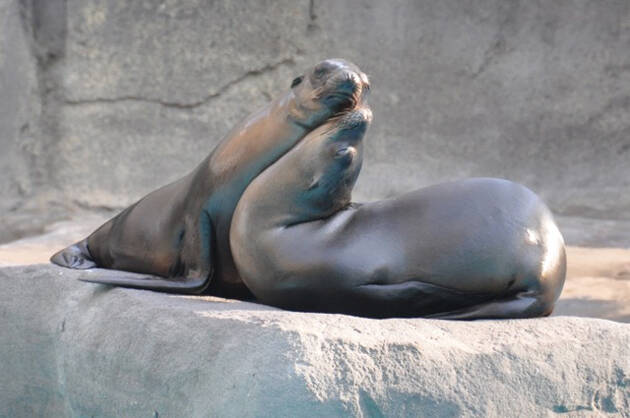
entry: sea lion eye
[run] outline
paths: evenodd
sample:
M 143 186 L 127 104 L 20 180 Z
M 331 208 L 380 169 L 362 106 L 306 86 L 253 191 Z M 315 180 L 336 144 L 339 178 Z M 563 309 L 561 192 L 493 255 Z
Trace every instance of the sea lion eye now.
M 304 77 L 305 76 L 299 76 L 294 79 L 291 84 L 291 88 L 292 88 L 298 85 L 303 81 Z

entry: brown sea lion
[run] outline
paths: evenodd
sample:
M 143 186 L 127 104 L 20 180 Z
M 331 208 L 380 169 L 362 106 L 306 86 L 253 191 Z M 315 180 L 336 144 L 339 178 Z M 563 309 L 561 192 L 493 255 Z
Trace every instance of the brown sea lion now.
M 53 255 L 51 261 L 62 266 L 83 269 L 97 267 L 129 271 L 143 274 L 99 271 L 94 279 L 86 275 L 85 280 L 122 286 L 188 293 L 201 293 L 211 284 L 212 293 L 227 296 L 242 296 L 248 293 L 234 266 L 229 245 L 229 230 L 233 211 L 243 191 L 256 176 L 321 124 L 360 105 L 366 91 L 367 79 L 355 64 L 339 59 L 332 59 L 321 62 L 301 76 L 295 78 L 287 92 L 237 125 L 198 167 L 182 179 L 152 192 L 107 222 L 85 239 Z
M 562 289 L 566 268 L 564 242 L 548 208 L 535 194 L 523 186 L 501 179 L 479 178 L 440 184 L 387 200 L 360 205 L 350 203 L 351 192 L 361 167 L 363 135 L 371 119 L 369 109 L 359 108 L 340 120 L 323 124 L 252 181 L 243 194 L 235 210 L 230 235 L 232 253 L 241 278 L 261 303 L 294 310 L 353 314 L 371 317 L 421 316 L 456 319 L 535 317 L 549 315 Z

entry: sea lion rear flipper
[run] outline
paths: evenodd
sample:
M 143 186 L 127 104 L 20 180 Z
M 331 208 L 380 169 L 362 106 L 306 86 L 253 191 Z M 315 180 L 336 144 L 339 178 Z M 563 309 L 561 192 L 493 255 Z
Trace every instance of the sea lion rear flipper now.
M 466 308 L 458 310 L 430 315 L 429 318 L 453 320 L 488 319 L 515 318 L 528 318 L 542 316 L 547 316 L 551 313 L 551 309 L 546 309 L 544 305 L 540 301 L 538 297 L 530 292 L 525 292 L 503 300 L 495 300 Z
M 389 284 L 366 284 L 353 288 L 353 296 L 361 300 L 366 310 L 365 315 L 370 316 L 372 311 L 379 312 L 379 316 L 410 316 L 432 317 L 437 312 L 450 312 L 460 308 L 477 306 L 493 298 L 493 295 L 486 293 L 474 293 L 446 287 L 418 280 L 412 280 L 404 282 Z
M 54 254 L 50 259 L 51 262 L 63 267 L 78 269 L 89 269 L 97 266 L 90 254 L 87 247 L 87 240 L 84 239 Z
M 549 315 L 551 309 L 541 302 L 539 292 L 525 291 L 508 296 L 494 295 L 490 293 L 475 293 L 444 287 L 430 283 L 419 281 L 409 281 L 404 283 L 382 285 L 378 284 L 361 285 L 358 289 L 362 297 L 369 296 L 372 303 L 378 303 L 396 301 L 395 307 L 389 309 L 402 309 L 404 313 L 413 312 L 417 315 L 428 318 L 436 319 L 457 320 L 514 318 L 528 318 Z
M 85 271 L 78 279 L 85 282 L 141 289 L 152 290 L 174 293 L 201 293 L 206 289 L 210 282 L 210 277 L 202 278 L 189 278 L 185 277 L 177 278 L 166 278 L 148 274 L 106 269 L 96 268 Z

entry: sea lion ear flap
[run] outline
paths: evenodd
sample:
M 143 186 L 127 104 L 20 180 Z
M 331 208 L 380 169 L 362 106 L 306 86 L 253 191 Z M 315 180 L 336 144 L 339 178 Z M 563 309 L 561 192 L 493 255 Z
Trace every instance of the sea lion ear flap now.
M 297 76 L 292 82 L 290 87 L 292 88 L 298 85 L 303 81 L 304 77 L 305 76 Z
M 320 176 L 316 176 L 318 177 L 314 177 L 308 187 L 307 190 L 311 190 L 315 189 L 320 186 L 319 185 Z

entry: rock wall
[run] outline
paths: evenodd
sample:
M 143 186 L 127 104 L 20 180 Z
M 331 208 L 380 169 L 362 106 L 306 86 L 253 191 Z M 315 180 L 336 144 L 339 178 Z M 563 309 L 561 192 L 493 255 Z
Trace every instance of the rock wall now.
M 460 322 L 417 319 L 373 320 L 348 316 L 286 312 L 255 304 L 209 297 L 188 297 L 83 283 L 75 279 L 85 273 L 49 266 L 39 265 L 0 269 L 0 416 L 57 416 L 318 417 L 345 416 L 368 417 L 399 416 L 430 417 L 474 416 L 548 416 L 567 412 L 572 416 L 628 416 L 630 412 L 630 325 L 601 320 L 565 317 L 525 320 Z
M 215 2 L 196 0 L 130 2 L 125 0 L 6 0 L 0 8 L 3 21 L 0 54 L 0 144 L 3 148 L 1 190 L 14 210 L 3 217 L 9 229 L 23 224 L 13 218 L 38 207 L 48 217 L 62 217 L 65 208 L 120 209 L 158 186 L 184 175 L 201 160 L 236 122 L 286 88 L 294 76 L 322 58 L 340 56 L 354 61 L 371 76 L 375 120 L 366 140 L 365 164 L 356 193 L 358 200 L 382 198 L 433 183 L 467 176 L 500 176 L 524 183 L 543 196 L 560 216 L 604 220 L 615 223 L 607 231 L 618 231 L 620 222 L 630 231 L 630 5 L 624 0 L 603 3 L 584 0 L 544 2 L 488 0 L 398 1 L 357 0 L 342 2 L 332 0 Z M 599 230 L 588 222 L 577 223 L 570 242 L 589 241 L 579 230 Z
M 0 185 L 0 242 L 14 239 L 29 231 L 21 230 L 19 226 L 11 229 L 8 217 L 3 215 L 11 213 L 16 218 L 15 211 L 24 204 L 25 199 L 33 193 L 34 173 L 38 172 L 41 166 L 36 157 L 39 152 L 40 143 L 35 140 L 33 132 L 37 127 L 41 105 L 39 98 L 36 58 L 32 55 L 30 38 L 27 33 L 28 29 L 23 26 L 22 10 L 16 1 L 2 1 L 0 7 Z

